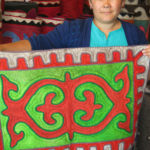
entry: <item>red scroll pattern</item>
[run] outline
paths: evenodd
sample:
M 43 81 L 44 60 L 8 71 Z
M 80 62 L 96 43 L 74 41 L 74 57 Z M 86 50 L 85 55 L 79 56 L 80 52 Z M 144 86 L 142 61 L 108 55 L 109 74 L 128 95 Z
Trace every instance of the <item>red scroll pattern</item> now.
M 63 134 L 68 132 L 71 139 L 73 138 L 73 133 L 76 132 L 83 134 L 93 134 L 98 132 L 104 129 L 116 115 L 122 113 L 126 115 L 126 122 L 119 122 L 118 127 L 130 132 L 130 117 L 131 119 L 130 113 L 126 105 L 131 101 L 126 96 L 129 90 L 130 84 L 128 74 L 128 66 L 126 66 L 121 73 L 118 74 L 115 78 L 115 82 L 121 79 L 124 83 L 124 87 L 119 91 L 114 91 L 104 79 L 95 75 L 84 75 L 75 79 L 71 79 L 70 74 L 66 73 L 65 79 L 64 83 L 54 79 L 45 79 L 38 81 L 29 87 L 29 88 L 21 99 L 17 101 L 12 101 L 9 96 L 9 91 L 12 90 L 17 91 L 17 86 L 9 81 L 6 77 L 2 76 L 3 86 L 3 96 L 6 106 L 7 104 L 7 109 L 3 111 L 3 114 L 9 116 L 7 127 L 11 138 L 11 147 L 15 146 L 19 140 L 23 138 L 24 135 L 22 131 L 18 134 L 14 133 L 14 128 L 17 123 L 22 122 L 26 123 L 35 133 L 41 137 L 46 138 L 55 138 Z M 60 113 L 63 117 L 64 121 L 62 126 L 60 129 L 53 131 L 47 131 L 40 128 L 32 119 L 27 113 L 25 108 L 30 99 L 36 92 L 41 86 L 50 85 L 54 85 L 60 88 L 63 92 L 65 97 L 62 103 L 55 105 L 52 104 L 52 100 L 56 95 L 53 93 L 48 94 L 45 99 L 45 104 L 37 107 L 37 111 L 40 111 L 44 113 L 44 121 L 49 124 L 53 124 L 56 122 L 50 117 L 55 113 Z M 91 119 L 96 109 L 101 109 L 101 104 L 94 104 L 94 94 L 90 91 L 84 91 L 84 95 L 87 101 L 80 101 L 74 97 L 75 90 L 78 86 L 88 82 L 95 83 L 103 89 L 109 98 L 113 103 L 113 107 L 109 113 L 103 121 L 99 122 L 99 124 L 94 126 L 89 127 L 85 127 L 81 126 L 75 122 L 73 116 L 77 110 L 82 110 L 86 112 L 86 115 L 82 116 L 81 120 L 87 120 Z

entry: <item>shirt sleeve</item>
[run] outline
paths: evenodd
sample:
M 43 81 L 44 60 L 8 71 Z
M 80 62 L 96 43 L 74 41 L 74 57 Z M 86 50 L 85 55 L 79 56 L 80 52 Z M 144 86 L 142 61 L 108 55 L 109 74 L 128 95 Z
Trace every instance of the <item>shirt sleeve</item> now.
M 52 31 L 51 31 L 46 34 L 41 34 L 37 36 L 32 36 L 29 40 L 31 44 L 32 50 L 43 50 L 57 48 L 65 48 L 67 43 L 69 32 L 69 23 L 70 22 L 66 21 L 64 23 L 58 26 Z

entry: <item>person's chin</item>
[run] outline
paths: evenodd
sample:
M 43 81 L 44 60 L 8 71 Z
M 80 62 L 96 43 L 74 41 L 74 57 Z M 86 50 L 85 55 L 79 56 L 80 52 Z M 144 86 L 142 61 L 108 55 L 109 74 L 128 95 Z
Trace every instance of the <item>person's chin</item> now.
M 115 22 L 114 21 L 114 19 L 103 19 L 102 22 L 107 24 Z

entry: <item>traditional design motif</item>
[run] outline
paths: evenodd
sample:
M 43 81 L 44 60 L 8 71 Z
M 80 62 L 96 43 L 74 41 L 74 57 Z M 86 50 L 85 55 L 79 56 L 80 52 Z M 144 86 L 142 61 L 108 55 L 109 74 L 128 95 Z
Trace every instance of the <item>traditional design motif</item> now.
M 142 100 L 143 91 L 146 83 L 146 78 L 148 70 L 148 58 L 142 54 L 143 45 L 136 47 L 123 47 L 101 48 L 89 48 L 67 49 L 45 51 L 41 51 L 18 53 L 6 53 L 1 52 L 0 59 L 0 73 L 1 77 L 0 82 L 0 97 L 0 123 L 1 127 L 0 134 L 0 143 L 2 143 L 2 150 L 31 149 L 43 149 L 66 150 L 85 149 L 95 150 L 98 148 L 106 150 L 108 149 L 115 150 L 126 150 L 132 147 L 135 138 L 138 113 Z
M 4 43 L 15 42 L 21 40 L 27 39 L 31 37 L 31 36 L 35 36 L 40 34 L 41 33 L 46 33 L 53 30 L 56 26 L 63 23 L 64 21 L 64 19 L 62 18 L 56 18 L 48 19 L 43 17 L 39 17 L 35 19 L 12 16 L 7 15 L 3 15 L 3 23 L 4 25 L 2 30 L 3 42 Z
M 20 17 L 11 16 L 7 15 L 3 15 L 3 26 L 2 31 L 3 41 L 1 42 L 6 43 L 15 42 L 21 40 L 27 39 L 32 36 L 37 35 L 39 35 L 41 31 L 40 26 L 41 28 L 42 20 L 40 19 L 31 19 Z
M 60 16 L 61 10 L 61 3 L 63 3 L 59 0 L 43 0 L 45 1 L 41 0 L 32 0 L 32 2 L 36 3 L 38 6 L 38 16 L 50 17 L 48 18 L 53 17 Z
M 13 1 L 11 2 L 10 0 L 9 2 L 5 1 L 5 9 L 4 14 L 12 16 L 18 16 L 26 18 L 31 18 L 29 19 L 34 18 L 34 20 L 37 15 L 37 9 L 38 7 L 36 3 L 29 2 Z
M 146 5 L 150 5 L 150 4 L 149 0 L 126 0 L 125 3 L 131 5 L 137 5 L 140 4 L 138 5 L 142 4 Z
M 146 37 L 149 42 L 150 42 L 150 38 L 149 40 L 150 34 L 150 5 L 126 5 L 125 8 L 123 8 L 119 16 L 120 19 L 127 21 L 131 23 L 133 23 L 137 25 L 145 34 Z

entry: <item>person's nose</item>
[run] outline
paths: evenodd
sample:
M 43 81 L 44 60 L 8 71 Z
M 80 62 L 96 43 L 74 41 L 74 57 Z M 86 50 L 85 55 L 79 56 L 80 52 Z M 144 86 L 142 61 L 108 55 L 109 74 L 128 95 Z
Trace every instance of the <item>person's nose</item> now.
M 111 7 L 110 2 L 110 0 L 104 0 L 104 8 L 110 8 Z

